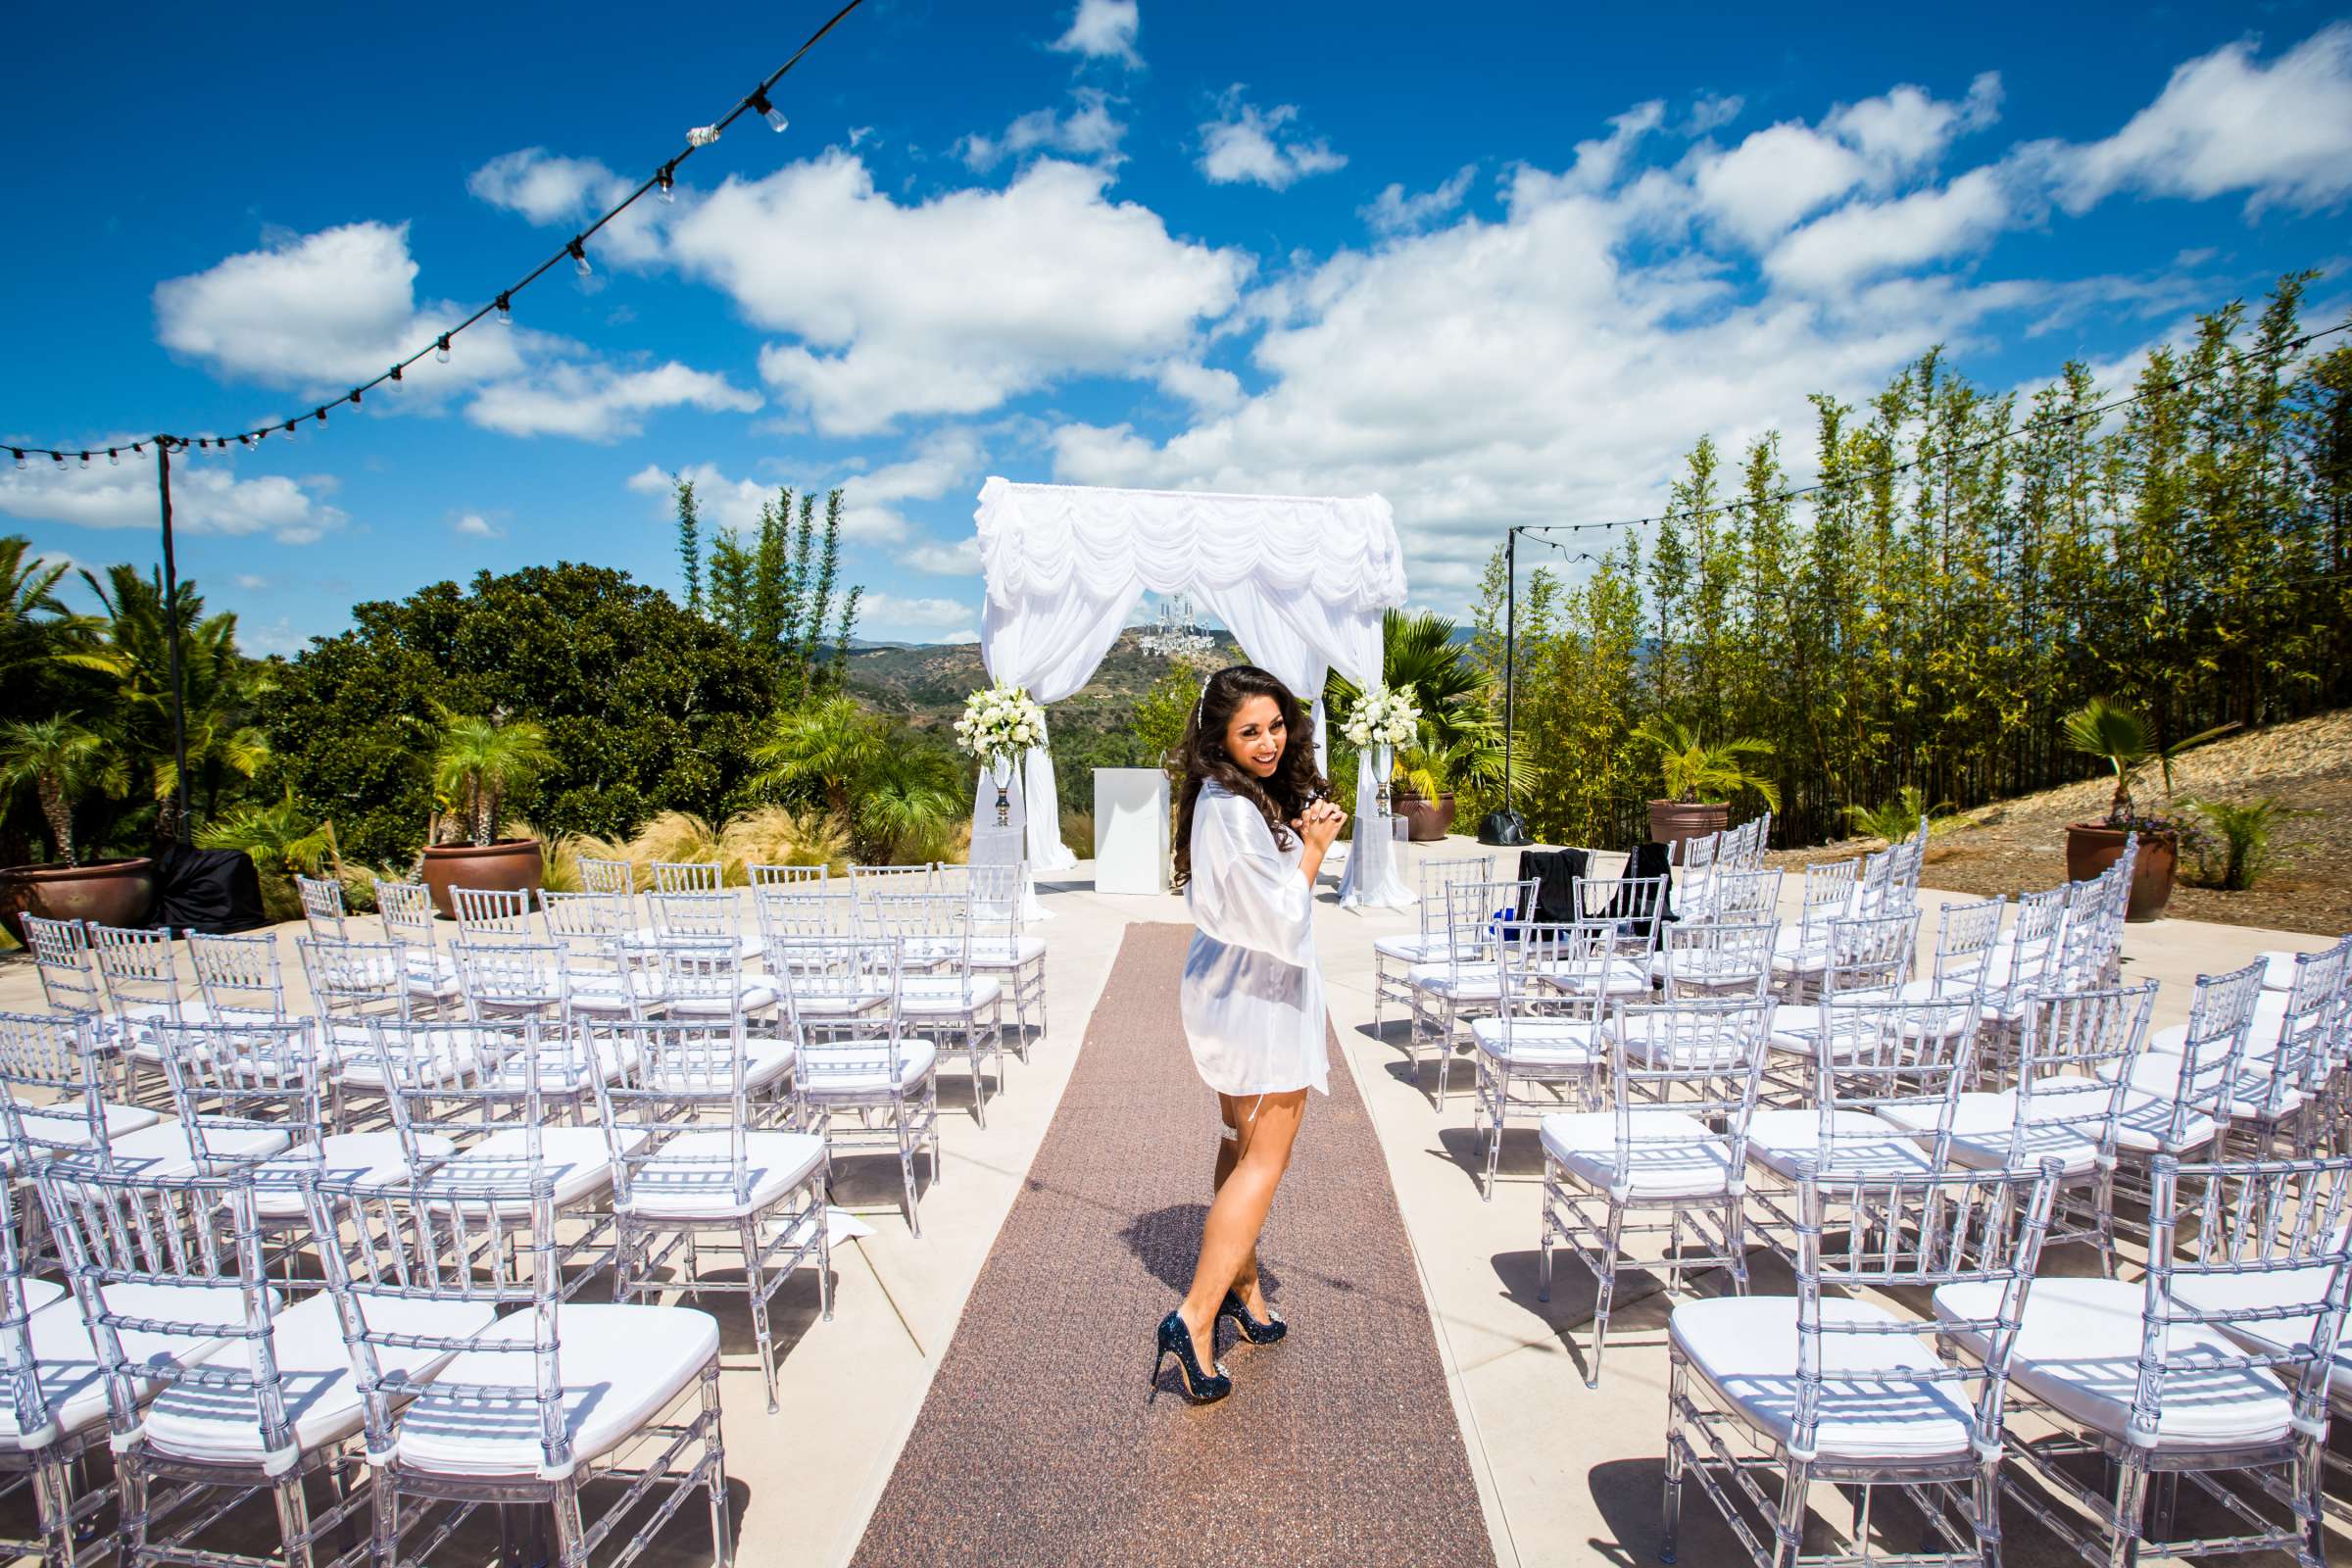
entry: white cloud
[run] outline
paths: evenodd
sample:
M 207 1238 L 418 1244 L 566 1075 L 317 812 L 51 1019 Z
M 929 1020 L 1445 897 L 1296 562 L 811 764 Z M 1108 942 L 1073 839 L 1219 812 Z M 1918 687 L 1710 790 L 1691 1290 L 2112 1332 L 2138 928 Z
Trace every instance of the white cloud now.
M 159 340 L 167 349 L 199 360 L 218 375 L 326 392 L 368 379 L 458 323 L 467 313 L 448 304 L 419 306 L 413 293 L 417 268 L 408 250 L 408 225 L 364 221 L 277 239 L 260 250 L 233 255 L 201 272 L 164 281 L 153 291 Z M 519 328 L 467 332 L 451 366 L 441 366 L 429 355 L 407 371 L 409 394 L 515 374 L 534 336 Z
M 226 463 L 201 462 L 183 454 L 172 469 L 173 521 L 177 532 L 240 537 L 266 533 L 285 545 L 307 545 L 346 525 L 348 515 L 318 499 L 326 485 L 315 478 L 296 479 L 272 474 L 238 477 Z M 23 517 L 91 528 L 153 529 L 158 515 L 155 482 L 151 468 L 126 465 L 122 467 L 35 465 L 23 471 L 0 467 L 0 512 Z
M 257 574 L 247 573 L 238 573 L 232 579 L 234 586 L 243 590 L 256 592 L 268 590 L 271 585 L 269 578 Z
M 1196 167 L 1213 183 L 1254 182 L 1281 191 L 1301 178 L 1344 168 L 1348 158 L 1332 150 L 1324 138 L 1303 139 L 1290 128 L 1299 116 L 1297 105 L 1283 104 L 1263 111 L 1244 100 L 1244 84 L 1236 83 L 1219 97 L 1219 119 L 1200 124 L 1201 151 Z
M 1787 238 L 1765 258 L 1765 270 L 1777 283 L 1818 293 L 1847 286 L 1859 278 L 1931 265 L 1981 246 L 2000 231 L 2012 214 L 2010 198 L 1997 168 L 1972 170 L 1939 189 L 1923 190 L 1884 203 L 1855 203 L 1812 221 Z
M 459 517 L 453 524 L 454 531 L 465 536 L 486 539 L 495 539 L 503 536 L 503 532 L 477 513 L 466 513 Z
M 866 435 L 908 414 L 973 415 L 1072 373 L 1132 374 L 1188 343 L 1198 322 L 1230 311 L 1251 267 L 1247 255 L 1172 238 L 1158 216 L 1141 205 L 1105 200 L 1106 172 L 1049 158 L 1030 163 L 1004 190 L 964 189 L 906 207 L 878 192 L 861 160 L 834 150 L 756 181 L 730 180 L 678 222 L 672 245 L 682 269 L 724 289 L 753 323 L 798 338 L 763 350 L 760 370 L 772 389 L 829 435 Z
M 821 513 L 823 491 L 837 484 L 846 491 L 842 521 L 843 538 L 856 542 L 896 545 L 911 531 L 895 503 L 935 499 L 976 479 L 985 454 L 977 435 L 966 429 L 952 426 L 931 433 L 903 460 L 863 473 L 852 472 L 810 482 L 808 491 L 817 495 Z M 678 477 L 695 484 L 699 512 L 706 525 L 747 532 L 757 529 L 761 508 L 776 498 L 778 486 L 748 478 L 730 478 L 713 464 L 701 462 L 672 472 L 651 464 L 626 480 L 628 490 L 655 498 L 658 515 L 674 516 L 674 486 Z
M 977 641 L 977 634 L 967 629 L 975 613 L 976 605 L 965 600 L 941 597 L 906 597 L 885 592 L 869 592 L 860 599 L 859 627 L 868 634 L 925 632 L 934 634 L 906 640 L 945 641 Z M 950 635 L 937 635 L 940 628 L 957 628 Z
M 557 434 L 605 442 L 640 433 L 643 413 L 685 405 L 707 412 L 754 412 L 764 404 L 759 394 L 735 387 L 722 376 L 670 362 L 647 370 L 619 371 L 601 365 L 553 364 L 526 378 L 501 382 L 481 389 L 466 407 L 467 417 L 484 427 L 515 435 Z
M 1697 160 L 1692 182 L 1700 203 L 1724 229 L 1746 245 L 1761 248 L 1798 220 L 1857 186 L 1869 171 L 1863 157 L 1839 141 L 1792 121 L 1751 133 L 1730 152 Z
M 1885 94 L 1835 110 L 1823 121 L 1823 127 L 1856 150 L 1868 163 L 1890 178 L 1932 166 L 1956 136 L 1987 127 L 1997 120 L 2003 92 L 1999 74 L 1985 71 L 1975 77 L 1964 99 L 1957 103 L 1935 99 L 1923 87 L 1901 84 Z
M 1203 412 L 1223 412 L 1238 406 L 1243 399 L 1243 389 L 1239 377 L 1232 371 L 1203 366 L 1196 362 L 1176 360 L 1162 365 L 1156 374 L 1157 384 L 1162 391 Z
M 953 544 L 924 544 L 911 549 L 904 558 L 906 564 L 917 570 L 940 575 L 978 575 L 982 567 L 977 536 L 961 538 Z
M 500 155 L 476 170 L 467 179 L 467 190 L 488 204 L 517 213 L 533 224 L 580 229 L 624 199 L 639 181 L 620 176 L 598 160 L 555 156 L 538 146 Z M 633 265 L 655 261 L 661 253 L 660 203 L 651 197 L 637 200 L 587 243 L 592 258 Z
M 2078 215 L 2118 190 L 2200 199 L 2247 190 L 2250 212 L 2274 205 L 2309 210 L 2334 206 L 2352 194 L 2352 24 L 2336 22 L 2267 65 L 2257 60 L 2253 40 L 2237 41 L 2177 68 L 2159 97 L 2112 136 L 2083 145 L 2039 144 L 2031 151 L 2048 159 L 2062 206 Z
M 1034 152 L 1057 153 L 1082 160 L 1097 160 L 1113 167 L 1120 161 L 1119 144 L 1128 126 L 1111 115 L 1108 95 L 1096 87 L 1073 88 L 1074 107 L 1065 115 L 1047 107 L 1017 117 L 1001 136 L 968 135 L 956 144 L 959 155 L 970 169 L 984 172 L 1007 158 L 1017 159 Z
M 1094 59 L 1115 59 L 1132 68 L 1143 64 L 1135 46 L 1140 26 L 1139 0 L 1080 0 L 1067 30 L 1049 47 L 1058 52 L 1075 53 Z
M 1739 95 L 1702 94 L 1693 104 L 1689 116 L 1678 128 L 1681 134 L 1695 138 L 1705 136 L 1738 119 L 1745 107 L 1744 98 Z
M 1474 165 L 1464 165 L 1451 176 L 1430 191 L 1407 195 L 1401 183 L 1390 183 L 1359 215 L 1376 233 L 1387 235 L 1418 230 L 1457 209 L 1466 195 L 1475 172 Z

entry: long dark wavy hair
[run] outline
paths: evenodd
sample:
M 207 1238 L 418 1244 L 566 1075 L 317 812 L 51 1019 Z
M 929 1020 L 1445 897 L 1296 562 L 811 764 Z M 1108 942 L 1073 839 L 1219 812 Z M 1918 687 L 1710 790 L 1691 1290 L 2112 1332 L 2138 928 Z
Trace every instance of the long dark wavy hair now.
M 1257 808 L 1282 849 L 1293 843 L 1288 823 L 1300 814 L 1310 801 L 1327 795 L 1330 788 L 1316 766 L 1313 734 L 1302 705 L 1280 679 L 1256 665 L 1236 664 L 1211 674 L 1171 760 L 1182 772 L 1173 853 L 1173 885 L 1180 890 L 1190 881 L 1190 838 L 1194 808 L 1203 783 L 1212 779 Z M 1234 760 L 1224 743 L 1234 711 L 1250 697 L 1270 697 L 1278 706 L 1287 730 L 1284 753 L 1273 776 L 1263 781 Z

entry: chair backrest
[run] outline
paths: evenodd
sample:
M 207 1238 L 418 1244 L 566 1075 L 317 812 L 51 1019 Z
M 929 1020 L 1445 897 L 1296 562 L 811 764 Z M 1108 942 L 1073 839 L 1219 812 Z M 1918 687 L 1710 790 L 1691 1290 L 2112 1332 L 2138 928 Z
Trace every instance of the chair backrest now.
M 586 1053 L 569 1050 L 564 1035 L 528 1016 L 495 1021 L 371 1021 L 368 1048 L 383 1070 L 386 1098 L 409 1163 L 422 1168 L 436 1163 L 426 1138 L 445 1138 L 462 1150 L 492 1134 L 524 1130 L 528 1146 L 536 1150 L 540 1128 L 550 1122 L 549 1103 L 564 1094 L 587 1095 L 592 1074 L 582 1065 Z M 494 1186 L 514 1173 L 483 1170 L 481 1180 Z
M 96 1058 L 95 1020 L 73 1015 L 0 1012 L 0 1125 L 5 1125 L 17 1172 L 24 1170 L 57 1152 L 104 1151 L 108 1136 L 101 1092 L 102 1073 Z
M 520 1013 L 541 1013 L 561 1008 L 564 1000 L 564 948 L 554 944 L 496 941 L 482 942 L 462 938 L 451 945 L 461 991 L 469 1016 L 478 1021 Z
M 285 1018 L 286 1006 L 280 951 L 274 932 L 267 931 L 220 935 L 190 931 L 186 939 L 189 957 L 208 1014 L 215 1019 L 237 1017 Z
M 294 1429 L 296 1400 L 276 1360 L 274 1322 L 282 1298 L 268 1274 L 251 1171 L 156 1177 L 59 1160 L 41 1170 L 40 1196 L 107 1384 L 109 1420 L 116 1443 L 127 1444 L 138 1436 L 144 1405 L 159 1384 L 184 1384 L 215 1418 L 236 1409 L 258 1422 L 264 1455 L 291 1470 L 300 1452 Z M 157 1289 L 169 1293 L 170 1307 L 141 1310 Z
M 1024 897 L 1029 868 L 1026 860 L 1015 863 L 975 864 L 956 867 L 963 887 L 944 890 L 967 894 L 970 901 L 970 918 L 979 934 L 1001 937 L 1018 935 L 1025 923 Z
M 2057 965 L 2059 939 L 2065 916 L 2068 887 L 2064 885 L 2041 892 L 2021 895 L 2014 901 L 2014 911 L 1999 948 L 2002 957 L 1995 962 L 1999 983 L 1987 987 L 1987 995 L 2008 1013 L 2046 984 Z
M 743 954 L 740 945 L 730 940 L 693 940 L 674 938 L 663 943 L 658 951 L 659 964 L 652 982 L 654 999 L 666 1009 L 701 1020 L 734 1021 L 741 1030 L 746 985 Z
M 2203 1115 L 2219 1125 L 2229 1122 L 2264 972 L 2264 962 L 2258 959 L 2243 968 L 2221 975 L 2200 975 L 2196 981 L 2180 1054 L 2180 1070 L 2173 1091 L 2172 1114 L 2164 1142 L 2178 1148 L 2183 1143 L 2193 1118 Z
M 1640 937 L 1642 951 L 1654 951 L 1660 910 L 1666 906 L 1669 879 L 1665 876 L 1641 877 L 1628 875 L 1614 878 L 1581 877 L 1572 879 L 1572 898 L 1578 920 L 1607 920 L 1619 923 L 1629 937 Z
M 874 894 L 864 900 L 866 932 L 871 936 L 902 943 L 902 963 L 905 969 L 934 968 L 968 974 L 971 963 L 971 898 L 942 893 L 898 892 Z
M 314 1006 L 322 1019 L 358 1019 L 384 1014 L 405 1020 L 411 1011 L 410 948 L 401 942 L 372 942 L 308 937 L 297 939 L 296 945 Z
M 2099 877 L 2070 885 L 2066 911 L 2050 975 L 2050 983 L 2078 990 L 2107 984 L 2120 950 L 2123 934 L 2123 905 L 2118 902 L 2118 888 L 2128 894 L 2128 882 L 2114 879 L 2114 866 Z
M 927 862 L 921 864 L 849 865 L 849 875 L 856 916 L 862 934 L 879 935 L 870 926 L 870 901 L 877 896 L 887 894 L 917 894 L 934 891 L 936 881 L 934 865 Z
M 342 883 L 332 878 L 315 878 L 297 873 L 294 879 L 309 934 L 338 939 L 348 936 L 345 926 L 347 913 Z
M 1858 1146 L 1876 1148 L 1887 1142 L 1886 1133 L 1846 1126 L 1838 1112 L 1876 1111 L 1888 1105 L 1933 1106 L 1934 1125 L 1918 1124 L 1912 1130 L 1929 1141 L 1931 1169 L 1946 1163 L 1957 1097 L 1966 1088 L 1982 1006 L 1974 995 L 1891 1001 L 1883 993 L 1862 998 L 1830 996 L 1820 1005 L 1821 1035 L 1815 1064 L 1820 1167 L 1825 1173 L 1842 1168 L 1845 1150 Z
M 1745 837 L 1740 845 L 1738 859 L 1740 868 L 1753 870 L 1761 867 L 1763 856 L 1766 852 L 1774 812 L 1768 808 L 1742 826 Z
M 1990 975 L 1992 955 L 1998 949 L 2007 898 L 2003 896 L 1943 906 L 1938 915 L 1932 974 L 1933 985 L 1938 992 L 1983 991 Z
M 1420 866 L 1419 917 L 1424 937 L 1444 936 L 1448 918 L 1447 890 L 1457 883 L 1493 883 L 1494 857 L 1491 855 L 1453 857 L 1424 860 Z M 1532 915 L 1532 906 L 1524 904 L 1516 907 L 1520 917 Z
M 31 1306 L 24 1285 L 28 1274 L 18 1242 L 17 1182 L 0 1180 L 0 1345 L 5 1347 L 5 1361 L 0 1363 L 0 1377 L 5 1377 L 8 1407 L 15 1417 L 17 1433 L 34 1436 L 19 1440 L 24 1448 L 37 1446 L 37 1435 L 53 1430 L 57 1409 L 31 1343 L 29 1328 Z M 37 1193 L 29 1199 L 37 1206 Z
M 1670 1109 L 1705 1121 L 1728 1146 L 1725 1168 L 1736 1175 L 1745 1169 L 1745 1143 L 1768 1053 L 1774 1003 L 1758 997 L 1718 1000 L 1682 999 L 1661 1004 L 1615 1003 L 1608 1031 L 1616 1132 L 1615 1186 L 1624 1188 L 1639 1163 L 1692 1159 L 1689 1132 L 1641 1114 L 1645 1109 Z
M 630 930 L 625 895 L 605 892 L 543 892 L 540 896 L 541 912 L 548 940 L 576 951 L 602 954 Z
M 1825 961 L 1820 980 L 1820 995 L 1825 1001 L 1841 993 L 1881 991 L 1901 985 L 1909 977 L 1916 953 L 1919 918 L 1915 910 L 1838 919 L 1828 922 Z
M 2152 981 L 2135 987 L 2039 993 L 2028 999 L 2019 1021 L 2019 1057 L 2009 1165 L 2015 1169 L 2057 1129 L 2059 1137 L 2078 1137 L 2096 1145 L 2102 1164 L 2110 1168 L 2116 1156 L 2121 1114 L 2132 1089 L 2129 1069 L 2143 1049 L 2159 986 Z
M 771 972 L 782 973 L 784 965 L 778 958 L 778 944 L 808 939 L 840 938 L 850 935 L 855 927 L 850 894 L 821 891 L 821 887 L 793 888 L 788 885 L 755 890 L 754 903 L 766 961 Z M 788 956 L 806 956 L 812 949 L 787 948 Z
M 2352 936 L 2346 936 L 2329 948 L 2296 956 L 2275 1054 L 2272 1092 L 2273 1102 L 2281 1102 L 2287 1090 L 2316 1093 L 2342 1064 L 2347 1051 L 2352 1049 L 2352 1019 L 2346 1016 L 2352 1005 Z
M 632 899 L 637 891 L 633 863 L 624 859 L 581 858 L 576 861 L 578 879 L 582 891 L 593 894 L 617 895 L 624 899 Z
M 679 939 L 694 942 L 736 939 L 740 932 L 741 912 L 735 893 L 719 889 L 684 890 L 655 890 L 645 896 L 656 942 Z
M 1713 867 L 1730 835 L 1727 831 L 1720 831 L 1684 838 L 1679 845 L 1681 865 L 1687 873 L 1706 872 Z
M 1446 916 L 1444 933 L 1449 969 L 1458 979 L 1461 972 L 1486 960 L 1503 924 L 1527 919 L 1536 904 L 1537 881 L 1533 879 L 1498 881 L 1456 880 L 1445 886 Z
M 750 886 L 756 890 L 774 888 L 785 889 L 822 889 L 829 880 L 829 867 L 823 863 L 811 865 L 789 865 L 756 863 L 746 866 Z
M 159 1016 L 177 1021 L 183 1010 L 171 931 L 111 927 L 91 923 L 87 928 L 98 972 L 104 983 L 110 1010 L 126 1023 Z
M 638 1198 L 710 1197 L 717 1205 L 740 1208 L 750 1200 L 757 1174 L 750 1157 L 749 1135 L 755 1124 L 749 1098 L 744 1027 L 739 1011 L 732 1016 L 600 1023 L 590 1033 L 599 1046 L 609 1045 L 614 1071 L 596 1075 L 600 1121 L 606 1131 L 612 1167 L 614 1205 L 627 1208 Z M 713 1149 L 700 1136 L 694 1153 L 674 1147 L 679 1133 L 724 1133 L 725 1146 Z M 657 1162 L 660 1170 L 649 1174 L 644 1167 Z
M 200 1173 L 218 1174 L 291 1151 L 316 1153 L 324 1130 L 323 1101 L 326 1075 L 316 1021 L 306 1018 L 293 1021 L 162 1024 L 151 1030 L 160 1050 L 175 1106 Z M 259 1132 L 280 1135 L 286 1148 L 257 1143 L 248 1135 Z
M 1600 996 L 1597 989 L 1583 996 L 1565 990 L 1557 982 L 1564 973 L 1591 969 L 1596 961 L 1605 962 L 1610 950 L 1609 933 L 1599 927 L 1528 920 L 1501 921 L 1494 928 L 1494 964 L 1497 972 L 1496 1013 L 1507 1052 L 1516 1024 L 1539 1014 L 1554 1018 L 1571 1013 L 1591 1020 L 1600 1014 Z
M 723 886 L 723 866 L 712 861 L 677 862 L 655 861 L 649 867 L 651 891 L 658 894 L 718 892 Z
M 1849 917 L 1854 911 L 1862 860 L 1850 859 L 1806 865 L 1801 900 L 1800 925 L 1809 947 L 1825 939 L 1829 920 Z
M 1847 1366 L 1885 1364 L 1885 1358 L 1866 1349 L 1840 1350 L 1838 1343 L 1935 1334 L 1945 1353 L 1933 1365 L 1868 1375 L 1868 1397 L 1892 1420 L 1905 1408 L 1904 1384 L 1977 1383 L 1973 1419 L 1975 1451 L 1990 1460 L 1999 1454 L 2008 1369 L 2048 1225 L 2062 1165 L 2054 1158 L 2028 1172 L 1953 1172 L 1846 1176 L 1822 1171 L 1799 1178 L 1796 1233 L 1797 1356 L 1790 1448 L 1804 1453 L 1816 1447 L 1825 1386 Z M 1837 1309 L 1838 1296 L 1901 1289 L 1930 1293 L 1950 1285 L 1988 1285 L 1988 1310 L 1978 1316 L 1938 1315 L 1933 1322 Z
M 1666 999 L 1743 996 L 1760 1001 L 1768 994 L 1772 973 L 1772 959 L 1781 925 L 1769 917 L 1745 922 L 1668 923 L 1663 930 L 1663 994 Z
M 375 897 L 380 924 L 387 940 L 402 942 L 430 954 L 438 949 L 438 936 L 435 926 L 435 912 L 429 890 L 423 883 L 378 879 L 375 884 Z
M 478 944 L 497 941 L 530 942 L 535 936 L 530 917 L 533 901 L 533 891 L 451 887 L 450 898 L 460 940 Z
M 1777 920 L 1780 892 L 1785 873 L 1778 869 L 1737 869 L 1719 865 L 1711 879 L 1704 916 L 1709 920 L 1733 923 L 1751 923 L 1762 920 Z
M 46 1004 L 51 1009 L 96 1017 L 106 1011 L 102 985 L 85 926 L 79 920 L 60 920 L 25 913 L 22 922 L 35 964 Z
M 2322 1429 L 2348 1290 L 2352 1290 L 2352 1157 L 2184 1164 L 2161 1153 L 2151 1162 L 2150 1246 L 2142 1309 L 2146 1323 L 2134 1378 L 2128 1441 L 2152 1443 L 2174 1378 L 2192 1383 L 2212 1375 L 2217 1359 L 2180 1327 L 2200 1326 L 2230 1337 L 2243 1354 L 2241 1365 L 2270 1368 L 2293 1390 L 2294 1424 L 2305 1433 Z M 2250 1291 L 2236 1282 L 2267 1277 L 2266 1286 Z
M 905 1061 L 906 1044 L 900 1016 L 903 944 L 892 939 L 832 936 L 779 938 L 769 949 L 770 966 L 783 979 L 784 1024 L 800 1054 L 795 1067 L 796 1092 L 806 1097 L 847 1085 L 897 1084 Z

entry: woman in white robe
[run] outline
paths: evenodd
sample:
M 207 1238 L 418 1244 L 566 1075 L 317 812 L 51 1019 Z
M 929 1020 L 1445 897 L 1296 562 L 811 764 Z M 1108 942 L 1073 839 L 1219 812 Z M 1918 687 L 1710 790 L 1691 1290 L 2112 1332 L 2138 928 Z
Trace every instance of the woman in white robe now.
M 1217 1325 L 1230 1317 L 1242 1339 L 1263 1346 L 1283 1338 L 1288 1325 L 1267 1305 L 1258 1277 L 1254 1246 L 1290 1157 L 1309 1088 L 1328 1094 L 1327 1008 L 1313 943 L 1313 890 L 1322 859 L 1346 819 L 1315 767 L 1312 734 L 1297 700 L 1275 677 L 1251 665 L 1219 670 L 1206 684 L 1179 752 L 1186 767 L 1175 851 L 1176 876 L 1197 925 L 1180 987 L 1181 1017 L 1198 1071 L 1218 1097 L 1223 1129 L 1197 1272 L 1185 1299 L 1159 1325 L 1153 1383 L 1166 1356 L 1176 1356 L 1187 1396 L 1201 1403 L 1230 1394 L 1230 1376 L 1213 1355 Z

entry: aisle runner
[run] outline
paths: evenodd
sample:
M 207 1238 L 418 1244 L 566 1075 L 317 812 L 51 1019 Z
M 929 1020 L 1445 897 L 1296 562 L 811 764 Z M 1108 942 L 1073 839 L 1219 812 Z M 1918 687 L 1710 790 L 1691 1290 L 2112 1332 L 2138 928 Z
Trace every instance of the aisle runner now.
M 1172 1366 L 1156 1403 L 1145 1405 L 1153 1327 L 1188 1283 L 1213 1175 L 1216 1104 L 1192 1068 L 1177 1014 L 1177 982 L 1191 926 L 1153 923 L 1131 926 L 1087 1033 L 1085 1047 L 1032 1169 L 984 1268 L 855 1561 L 861 1568 L 918 1565 L 1493 1565 L 1494 1558 L 1394 1195 L 1364 1106 L 1334 1049 L 1331 1097 L 1314 1097 L 1260 1250 L 1269 1291 L 1294 1327 L 1285 1344 L 1225 1351 L 1238 1388 L 1222 1404 L 1194 1409 L 1175 1393 Z

